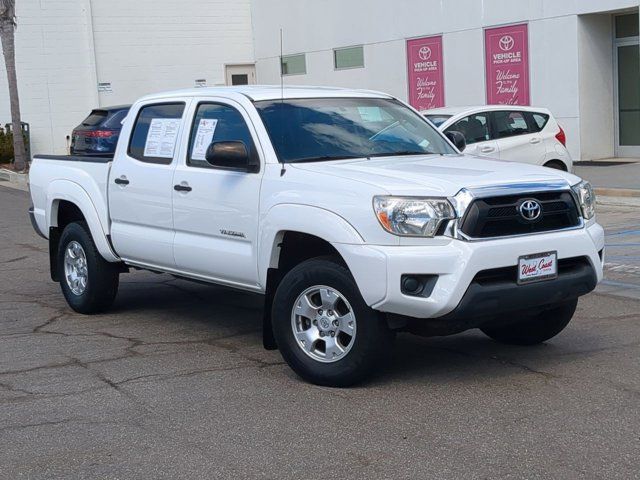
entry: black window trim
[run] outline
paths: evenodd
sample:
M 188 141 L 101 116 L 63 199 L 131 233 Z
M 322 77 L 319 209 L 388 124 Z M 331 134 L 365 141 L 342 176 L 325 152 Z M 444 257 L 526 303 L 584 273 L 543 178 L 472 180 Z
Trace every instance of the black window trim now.
M 208 100 L 201 100 L 195 106 L 190 125 L 190 129 L 187 146 L 185 154 L 185 166 L 191 168 L 198 168 L 208 170 L 218 170 L 238 172 L 238 170 L 236 169 L 225 167 L 219 167 L 212 165 L 194 165 L 190 164 L 190 158 L 192 146 L 192 141 L 195 129 L 195 123 L 199 108 L 203 105 L 217 105 L 229 107 L 235 109 L 241 116 L 245 122 L 252 141 L 252 145 L 245 145 L 249 152 L 250 157 L 258 160 L 258 168 L 256 171 L 240 173 L 250 173 L 255 174 L 261 172 L 262 162 L 258 151 L 256 139 L 245 117 L 240 110 L 240 109 L 231 104 L 220 101 Z
M 525 119 L 529 125 L 529 129 L 531 134 L 539 133 L 546 127 L 550 119 L 550 115 L 546 113 L 538 111 L 525 111 Z M 544 124 L 540 128 L 534 118 L 535 114 L 545 117 Z
M 498 140 L 532 134 L 531 127 L 527 118 L 527 111 L 523 110 L 513 109 L 503 108 L 505 109 L 493 110 L 489 111 L 490 115 L 492 127 L 491 140 Z M 509 113 L 516 112 L 521 114 L 527 126 L 527 132 L 506 136 L 502 137 L 498 136 L 498 131 L 495 118 L 495 115 L 501 112 L 505 112 Z
M 180 118 L 183 122 L 187 103 L 183 99 L 182 101 L 167 101 L 156 103 L 150 103 L 142 105 L 138 110 L 136 117 L 129 134 L 129 142 L 127 150 L 127 155 L 131 158 L 142 163 L 148 163 L 162 165 L 171 165 L 177 157 L 175 152 L 173 158 L 155 157 L 147 157 L 139 158 L 133 155 L 131 149 L 134 135 L 133 135 L 141 114 L 145 108 L 150 107 L 169 105 L 183 105 L 183 110 Z M 176 149 L 177 149 L 181 134 L 179 133 L 176 142 Z

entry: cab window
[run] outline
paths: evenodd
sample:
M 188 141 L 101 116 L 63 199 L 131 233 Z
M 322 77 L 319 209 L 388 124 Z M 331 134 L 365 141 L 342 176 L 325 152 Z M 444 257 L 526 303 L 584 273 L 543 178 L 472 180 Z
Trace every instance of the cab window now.
M 467 145 L 490 140 L 490 135 L 489 118 L 487 113 L 479 113 L 471 115 L 460 120 L 448 127 L 446 131 L 457 131 L 463 134 L 465 137 Z
M 255 146 L 249 129 L 241 113 L 236 109 L 228 105 L 215 103 L 203 103 L 198 106 L 194 119 L 191 132 L 187 157 L 187 165 L 194 167 L 207 168 L 215 168 L 206 161 L 206 150 L 212 142 L 236 141 L 243 142 L 250 156 L 256 155 Z
M 133 158 L 143 162 L 162 164 L 168 165 L 172 163 L 176 148 L 181 121 L 185 107 L 185 103 L 165 103 L 144 106 L 140 109 L 133 128 L 129 145 L 128 154 Z

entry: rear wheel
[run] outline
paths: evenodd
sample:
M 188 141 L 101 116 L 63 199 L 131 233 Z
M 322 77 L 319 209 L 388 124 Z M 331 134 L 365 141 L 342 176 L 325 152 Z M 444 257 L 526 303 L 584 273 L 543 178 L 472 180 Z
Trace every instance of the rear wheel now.
M 364 301 L 352 276 L 347 268 L 333 259 L 322 258 L 305 261 L 287 273 L 278 287 L 274 298 L 272 319 L 275 339 L 284 359 L 295 372 L 307 381 L 323 386 L 344 387 L 364 380 L 391 352 L 393 336 L 381 314 L 368 307 Z
M 567 168 L 565 164 L 561 161 L 557 160 L 552 160 L 544 164 L 544 166 L 550 168 L 559 170 L 563 171 L 567 171 Z
M 72 309 L 80 313 L 88 314 L 100 312 L 110 307 L 115 298 L 119 283 L 119 271 L 117 265 L 108 262 L 99 254 L 92 239 L 87 225 L 83 222 L 74 222 L 66 226 L 60 238 L 58 253 L 58 277 L 60 281 L 61 288 L 67 302 Z
M 496 327 L 486 327 L 481 329 L 484 333 L 493 339 L 502 343 L 518 345 L 533 345 L 541 343 L 552 338 L 561 332 L 568 324 L 572 318 L 576 309 L 578 300 L 576 299 L 544 311 L 525 321 Z

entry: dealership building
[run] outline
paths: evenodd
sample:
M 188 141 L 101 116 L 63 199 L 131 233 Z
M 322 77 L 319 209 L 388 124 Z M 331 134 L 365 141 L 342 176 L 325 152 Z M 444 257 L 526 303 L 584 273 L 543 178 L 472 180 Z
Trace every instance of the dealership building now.
M 386 91 L 420 109 L 493 103 L 544 106 L 552 111 L 567 134 L 567 145 L 575 161 L 615 157 L 640 157 L 640 65 L 638 0 L 397 0 L 393 2 L 378 0 L 183 0 L 174 3 L 167 0 L 65 0 L 22 0 L 18 2 L 17 61 L 23 119 L 31 125 L 32 151 L 64 153 L 70 131 L 92 108 L 131 102 L 141 95 L 165 89 L 248 83 L 276 84 L 283 80 L 285 84 L 330 85 Z M 10 121 L 4 65 L 0 77 L 0 124 Z

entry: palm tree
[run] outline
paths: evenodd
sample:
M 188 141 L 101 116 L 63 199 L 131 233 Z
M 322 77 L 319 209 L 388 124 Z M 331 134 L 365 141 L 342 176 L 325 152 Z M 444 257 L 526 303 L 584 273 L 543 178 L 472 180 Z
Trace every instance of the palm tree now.
M 8 83 L 13 136 L 14 154 L 14 167 L 19 171 L 24 171 L 27 167 L 25 143 L 22 133 L 17 80 L 15 58 L 15 29 L 17 25 L 15 13 L 15 0 L 0 0 L 0 38 L 6 67 Z

